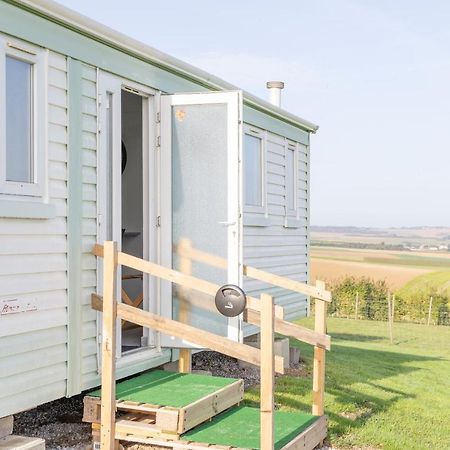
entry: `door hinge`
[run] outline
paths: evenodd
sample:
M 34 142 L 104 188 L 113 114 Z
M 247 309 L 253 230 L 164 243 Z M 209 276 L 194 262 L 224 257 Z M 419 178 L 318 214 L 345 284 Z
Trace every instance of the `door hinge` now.
M 157 216 L 156 221 L 156 226 L 159 227 L 161 226 L 161 216 Z
M 161 136 L 157 136 L 156 139 L 156 147 L 159 148 L 161 147 Z
M 160 123 L 161 119 L 161 115 L 160 112 L 157 112 L 156 115 L 156 123 Z

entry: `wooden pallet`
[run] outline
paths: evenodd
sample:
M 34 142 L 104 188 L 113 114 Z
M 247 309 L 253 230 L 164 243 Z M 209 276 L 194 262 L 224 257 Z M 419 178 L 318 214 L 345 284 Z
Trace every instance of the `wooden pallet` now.
M 143 437 L 169 435 L 178 436 L 242 401 L 244 393 L 244 380 L 238 380 L 184 407 L 175 407 L 121 400 L 116 400 L 116 410 L 127 415 L 117 418 L 117 427 L 123 430 L 132 430 L 133 434 Z M 101 401 L 99 397 L 85 396 L 84 401 L 83 421 L 94 424 L 99 424 L 101 415 Z
M 205 450 L 205 448 L 212 450 L 254 450 L 245 448 L 184 440 L 183 437 L 179 438 L 174 438 L 169 436 L 151 437 L 145 437 L 133 434 L 131 428 L 122 427 L 118 421 L 116 431 L 116 440 L 121 441 L 143 444 L 163 449 L 184 450 Z M 328 420 L 327 416 L 321 416 L 320 418 L 288 443 L 280 449 L 283 450 L 311 450 L 324 441 L 327 435 L 327 428 Z M 94 443 L 99 442 L 100 438 L 99 425 L 94 423 L 92 433 Z

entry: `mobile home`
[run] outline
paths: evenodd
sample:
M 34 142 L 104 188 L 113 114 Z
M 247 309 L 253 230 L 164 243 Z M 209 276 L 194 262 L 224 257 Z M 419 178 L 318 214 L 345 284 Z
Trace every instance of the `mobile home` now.
M 243 263 L 300 281 L 308 281 L 309 159 L 311 135 L 317 126 L 236 88 L 228 83 L 47 0 L 0 0 L 0 387 L 0 418 L 61 397 L 74 395 L 99 384 L 100 315 L 90 307 L 91 294 L 102 291 L 100 264 L 91 252 L 94 243 L 114 239 L 125 252 L 170 267 L 179 268 L 176 246 L 187 239 L 195 248 L 226 259 L 226 270 L 194 264 L 192 273 L 222 285 L 229 282 L 243 286 L 246 292 L 257 296 L 264 290 L 271 292 L 289 320 L 308 314 L 309 298 L 243 278 Z M 128 376 L 173 360 L 181 343 L 143 328 L 130 327 L 125 323 L 118 327 L 117 377 Z M 171 286 L 125 270 L 118 278 L 118 296 L 169 318 L 182 314 Z M 257 331 L 239 318 L 228 319 L 197 304 L 188 314 L 191 324 L 238 340 Z

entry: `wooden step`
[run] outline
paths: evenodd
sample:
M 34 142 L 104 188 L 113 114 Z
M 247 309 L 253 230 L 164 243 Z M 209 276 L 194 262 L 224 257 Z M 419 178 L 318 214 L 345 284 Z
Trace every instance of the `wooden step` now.
M 146 389 L 150 389 L 150 396 L 157 386 L 158 390 L 169 389 L 177 383 L 177 376 L 183 377 L 183 381 L 186 385 L 186 377 L 190 377 L 188 382 L 192 384 L 192 391 L 199 391 L 199 396 L 189 395 L 187 404 L 154 404 L 132 400 L 127 400 L 126 382 L 122 382 L 123 392 L 119 389 L 116 402 L 117 414 L 117 429 L 124 433 L 126 429 L 133 429 L 133 434 L 145 437 L 169 436 L 178 440 L 178 436 L 231 407 L 238 404 L 242 401 L 244 392 L 244 381 L 231 379 L 220 381 L 220 385 L 226 384 L 218 389 L 208 386 L 204 389 L 200 388 L 202 383 L 209 382 L 214 385 L 214 377 L 207 377 L 194 374 L 174 374 L 170 378 L 170 372 L 168 377 L 155 381 L 153 386 L 151 375 L 146 374 L 147 378 L 142 377 L 142 393 Z M 101 416 L 101 397 L 89 395 L 84 398 L 84 406 L 83 421 L 94 424 L 99 424 Z M 139 398 L 139 376 L 131 381 L 137 385 L 133 392 L 133 398 Z M 99 429 L 95 425 L 92 430 Z M 210 391 L 205 395 L 200 393 Z M 164 400 L 164 394 L 160 397 Z
M 27 437 L 14 435 L 10 435 L 0 439 L 0 450 L 45 450 L 45 443 L 44 439 L 33 437 Z
M 203 439 L 206 435 L 196 434 L 196 429 L 181 436 L 172 436 L 168 434 L 156 436 L 145 436 L 146 433 L 139 429 L 139 425 L 132 426 L 127 419 L 116 423 L 116 437 L 118 441 L 142 444 L 164 449 L 185 450 L 203 450 L 207 448 L 211 450 L 259 450 L 259 423 L 257 419 L 260 409 L 254 408 L 253 420 L 244 428 L 237 430 L 227 430 L 228 425 L 223 421 L 221 416 L 228 416 L 238 412 L 239 408 L 232 408 L 231 410 L 198 427 L 201 429 L 210 428 L 209 439 Z M 283 434 L 283 427 L 284 417 L 275 420 L 275 450 L 312 450 L 327 437 L 327 416 L 316 417 L 305 415 L 303 417 L 293 413 L 295 417 L 299 419 L 297 435 L 290 429 Z M 252 439 L 245 439 L 253 443 L 249 446 L 242 446 L 242 439 L 236 438 L 236 431 L 238 435 L 252 434 Z M 100 441 L 99 424 L 93 424 L 93 440 L 95 444 Z M 222 428 L 217 433 L 216 428 Z M 281 412 L 285 415 L 290 413 Z

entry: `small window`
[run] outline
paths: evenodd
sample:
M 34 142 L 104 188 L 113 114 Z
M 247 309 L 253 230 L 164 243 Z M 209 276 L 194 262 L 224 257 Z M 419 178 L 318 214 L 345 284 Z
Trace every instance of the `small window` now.
M 296 168 L 295 157 L 296 153 L 295 148 L 288 146 L 286 150 L 286 173 L 285 181 L 286 185 L 286 208 L 288 214 L 295 214 L 296 204 L 295 198 L 296 194 L 296 183 L 295 178 Z
M 298 193 L 299 184 L 298 180 L 299 174 L 299 144 L 286 139 L 285 144 L 285 222 L 284 226 L 290 228 L 296 228 L 300 226 Z
M 245 134 L 244 149 L 244 167 L 245 202 L 246 206 L 263 207 L 263 168 L 262 139 L 256 136 L 248 134 Z
M 32 117 L 33 95 L 32 89 L 33 66 L 31 63 L 14 58 L 10 56 L 6 56 L 6 61 L 5 65 L 6 71 L 5 83 L 6 91 L 6 105 L 5 109 L 6 129 L 6 181 L 30 183 L 34 183 L 33 170 Z
M 0 103 L 0 161 L 0 195 L 9 194 L 27 196 L 42 197 L 44 193 L 44 182 L 46 150 L 45 134 L 46 126 L 46 81 L 45 76 L 46 52 L 39 48 L 12 39 L 0 37 Z

